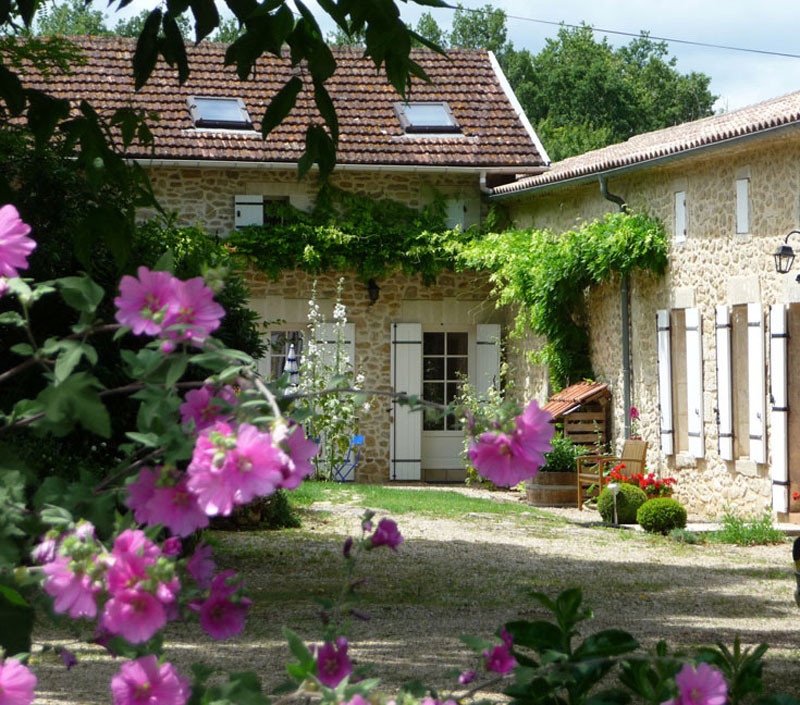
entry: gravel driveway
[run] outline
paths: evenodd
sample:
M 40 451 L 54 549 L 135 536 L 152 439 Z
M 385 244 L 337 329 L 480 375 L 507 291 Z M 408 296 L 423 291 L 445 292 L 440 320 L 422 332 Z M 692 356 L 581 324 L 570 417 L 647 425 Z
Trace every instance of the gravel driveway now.
M 387 689 L 414 678 L 446 690 L 455 684 L 446 672 L 472 666 L 471 656 L 456 637 L 463 632 L 486 637 L 507 620 L 544 615 L 525 595 L 530 588 L 552 594 L 568 586 L 583 586 L 586 603 L 595 610 L 591 630 L 615 626 L 626 629 L 647 646 L 665 638 L 674 647 L 690 648 L 719 640 L 729 644 L 738 632 L 745 644 L 770 643 L 765 674 L 769 690 L 800 696 L 800 612 L 793 600 L 794 583 L 790 544 L 747 548 L 718 545 L 688 545 L 628 531 L 574 524 L 588 515 L 564 509 L 540 518 L 536 512 L 520 516 L 471 514 L 458 520 L 406 514 L 396 518 L 406 540 L 396 554 L 389 550 L 368 552 L 359 563 L 359 575 L 364 576 L 362 611 L 370 616 L 370 621 L 354 620 L 350 628 L 351 654 L 358 663 L 373 663 Z M 357 535 L 361 510 L 356 499 L 353 504 L 317 503 L 306 511 L 302 530 L 217 535 L 227 554 L 225 567 L 237 568 L 245 577 L 255 603 L 245 633 L 227 642 L 213 643 L 195 623 L 171 625 L 168 634 L 168 657 L 188 675 L 188 664 L 199 659 L 232 670 L 257 670 L 269 690 L 282 681 L 288 653 L 280 632 L 285 623 L 310 642 L 319 639 L 318 607 L 312 597 L 334 595 L 341 583 L 339 571 L 341 543 L 348 534 Z M 41 656 L 34 667 L 40 679 L 40 703 L 109 703 L 107 682 L 120 666 L 95 647 L 75 645 L 65 632 L 42 624 L 37 635 L 41 642 L 70 644 L 79 653 L 80 664 L 67 673 L 55 657 Z M 508 495 L 493 495 L 501 502 Z

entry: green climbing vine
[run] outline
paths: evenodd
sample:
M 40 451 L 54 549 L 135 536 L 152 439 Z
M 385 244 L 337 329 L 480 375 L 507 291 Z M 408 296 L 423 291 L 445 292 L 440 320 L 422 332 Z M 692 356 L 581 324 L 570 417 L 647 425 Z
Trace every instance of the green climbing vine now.
M 314 274 L 332 271 L 355 271 L 364 280 L 385 275 L 397 268 L 406 273 L 419 273 L 426 284 L 433 284 L 438 273 L 455 268 L 455 252 L 458 244 L 468 242 L 474 236 L 469 232 L 449 231 L 446 226 L 444 198 L 436 194 L 430 203 L 420 211 L 390 199 L 376 200 L 327 186 L 319 192 L 314 209 L 306 214 L 286 204 L 277 204 L 269 214 L 270 223 L 260 226 L 251 226 L 232 233 L 227 242 L 239 253 L 248 256 L 260 270 L 274 277 L 288 269 L 300 269 Z
M 238 253 L 249 257 L 260 270 L 276 278 L 285 270 L 298 269 L 313 273 L 354 271 L 365 281 L 399 269 L 408 274 L 420 274 L 425 283 L 431 285 L 444 270 L 488 270 L 499 304 L 512 304 L 520 309 L 515 328 L 521 333 L 528 327 L 548 342 L 535 356 L 537 363 L 546 364 L 557 387 L 593 375 L 589 353 L 589 338 L 583 315 L 585 288 L 638 269 L 661 275 L 667 265 L 667 242 L 661 222 L 642 214 L 614 213 L 565 234 L 544 230 L 509 230 L 486 232 L 504 222 L 495 211 L 484 223 L 484 233 L 476 229 L 447 231 L 444 199 L 438 194 L 421 211 L 388 199 L 376 200 L 327 186 L 321 188 L 314 209 L 306 214 L 286 204 L 275 204 L 269 214 L 269 223 L 233 232 L 227 242 Z
M 543 349 L 534 354 L 535 361 L 548 365 L 553 382 L 558 387 L 593 376 L 589 350 L 589 337 L 584 314 L 585 288 L 640 269 L 661 276 L 666 269 L 668 245 L 663 226 L 659 221 L 644 214 L 615 213 L 583 225 L 576 230 L 558 234 L 548 230 L 510 230 L 500 233 L 491 233 L 460 246 L 457 261 L 462 268 L 489 270 L 499 304 L 513 304 L 519 309 L 516 325 L 517 333 L 523 332 L 526 326 L 547 340 Z

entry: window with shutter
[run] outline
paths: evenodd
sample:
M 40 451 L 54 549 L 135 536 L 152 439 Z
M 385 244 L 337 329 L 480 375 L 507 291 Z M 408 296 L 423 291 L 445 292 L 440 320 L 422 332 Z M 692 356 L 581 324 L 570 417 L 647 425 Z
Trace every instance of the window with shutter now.
M 770 471 L 773 485 L 772 498 L 773 511 L 784 513 L 789 509 L 788 437 L 788 418 L 789 414 L 787 380 L 787 342 L 788 334 L 786 305 L 778 304 L 770 308 L 770 390 L 771 454 Z
M 499 389 L 500 383 L 501 348 L 501 326 L 497 324 L 479 324 L 476 328 L 476 341 L 477 345 L 476 360 L 476 391 L 479 397 L 486 397 L 492 387 Z
M 764 330 L 762 309 L 760 303 L 752 303 L 747 305 L 748 319 L 748 378 L 749 396 L 750 458 L 757 463 L 766 463 L 766 417 Z
M 716 307 L 716 322 L 715 329 L 716 351 L 717 384 L 718 448 L 720 457 L 725 460 L 734 460 L 733 441 L 733 410 L 732 387 L 731 346 L 731 333 L 730 308 L 722 305 Z
M 689 453 L 698 459 L 705 456 L 704 433 L 703 377 L 702 326 L 702 316 L 699 308 L 689 308 L 685 310 L 686 342 L 686 374 L 687 396 L 687 445 Z
M 731 326 L 730 332 L 731 340 L 731 367 L 732 379 L 731 390 L 733 438 L 733 459 L 750 458 L 749 385 L 747 305 L 732 306 L 730 318 Z
M 659 310 L 656 317 L 657 329 L 658 381 L 660 416 L 660 429 L 661 449 L 665 455 L 674 455 L 673 411 L 672 396 L 671 345 L 670 313 L 666 310 Z
M 675 309 L 670 312 L 670 322 L 671 334 L 670 338 L 671 354 L 672 406 L 673 416 L 674 446 L 675 452 L 689 452 L 688 418 L 687 358 L 686 329 L 686 313 L 684 309 Z
M 417 411 L 412 412 L 407 405 L 401 405 L 394 399 L 390 451 L 390 479 L 395 480 L 421 480 L 421 460 L 422 424 L 423 414 Z M 392 352 L 391 369 L 393 391 L 419 397 L 422 393 L 422 326 L 418 323 L 393 323 L 391 327 L 391 348 Z

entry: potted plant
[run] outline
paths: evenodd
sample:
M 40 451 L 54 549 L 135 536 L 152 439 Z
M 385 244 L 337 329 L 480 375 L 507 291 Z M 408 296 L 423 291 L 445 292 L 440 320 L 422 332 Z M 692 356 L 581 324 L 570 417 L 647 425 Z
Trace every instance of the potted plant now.
M 589 452 L 584 446 L 576 445 L 570 439 L 557 434 L 552 440 L 552 450 L 545 454 L 545 464 L 539 471 L 537 475 L 526 482 L 526 494 L 528 503 L 537 506 L 562 507 L 572 507 L 577 506 L 576 484 L 575 475 L 577 468 L 577 458 Z

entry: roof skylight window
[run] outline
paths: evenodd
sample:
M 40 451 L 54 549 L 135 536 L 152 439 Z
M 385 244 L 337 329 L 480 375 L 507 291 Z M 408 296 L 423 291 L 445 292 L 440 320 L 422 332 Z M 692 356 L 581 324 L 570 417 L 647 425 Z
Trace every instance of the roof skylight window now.
M 417 102 L 409 103 L 399 102 L 395 103 L 395 110 L 402 126 L 407 134 L 427 134 L 460 133 L 461 129 L 451 111 L 447 102 L 439 101 L 437 102 Z
M 191 96 L 186 100 L 195 126 L 200 128 L 233 129 L 254 129 L 243 101 L 237 98 L 199 97 Z

